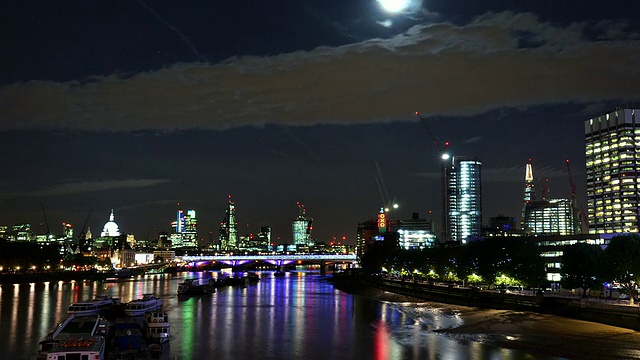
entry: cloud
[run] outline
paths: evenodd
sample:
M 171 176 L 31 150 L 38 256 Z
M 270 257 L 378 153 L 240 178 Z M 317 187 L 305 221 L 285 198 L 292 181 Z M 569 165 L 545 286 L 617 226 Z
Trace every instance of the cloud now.
M 49 188 L 34 192 L 22 194 L 6 194 L 5 197 L 26 196 L 34 197 L 51 196 L 64 196 L 68 195 L 119 189 L 127 189 L 149 187 L 155 186 L 170 182 L 168 179 L 129 179 L 127 180 L 91 181 L 87 181 L 73 182 L 57 185 Z
M 577 23 L 562 27 L 540 22 L 534 15 L 506 13 L 487 14 L 464 26 L 442 23 L 416 26 L 404 33 L 389 39 L 375 39 L 334 48 L 325 47 L 268 57 L 231 58 L 220 64 L 190 63 L 124 78 L 115 75 L 65 83 L 32 81 L 0 87 L 0 131 L 27 129 L 48 129 L 115 132 L 149 130 L 165 132 L 192 129 L 224 129 L 273 123 L 297 126 L 321 124 L 358 124 L 399 120 L 416 120 L 412 115 L 416 109 L 425 114 L 449 116 L 470 116 L 505 107 L 524 107 L 548 104 L 578 103 L 589 104 L 611 101 L 640 102 L 640 92 L 636 85 L 640 80 L 640 74 L 636 65 L 640 59 L 637 34 L 623 32 L 624 24 L 609 29 L 605 24 Z

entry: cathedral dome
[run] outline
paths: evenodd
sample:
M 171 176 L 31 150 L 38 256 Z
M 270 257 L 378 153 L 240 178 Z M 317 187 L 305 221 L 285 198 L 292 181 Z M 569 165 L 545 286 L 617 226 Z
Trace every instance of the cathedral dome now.
M 120 233 L 119 228 L 117 224 L 114 220 L 114 213 L 112 208 L 109 220 L 104 226 L 101 235 L 103 237 L 109 237 L 120 236 Z

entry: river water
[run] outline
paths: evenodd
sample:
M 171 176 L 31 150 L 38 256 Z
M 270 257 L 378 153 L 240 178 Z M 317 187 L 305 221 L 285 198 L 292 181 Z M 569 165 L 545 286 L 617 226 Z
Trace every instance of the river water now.
M 201 278 L 202 282 L 220 275 L 216 272 L 205 272 L 139 276 L 136 280 L 116 283 L 86 282 L 57 282 L 5 285 L 0 288 L 0 359 L 34 359 L 39 341 L 56 323 L 66 319 L 66 310 L 69 304 L 103 294 L 120 298 L 124 302 L 137 299 L 147 292 L 161 297 L 171 322 L 171 339 L 163 357 L 167 359 L 402 359 L 554 359 L 554 357 L 496 346 L 477 339 L 431 330 L 453 328 L 462 325 L 463 319 L 455 312 L 441 310 L 431 305 L 381 301 L 336 290 L 333 285 L 317 274 L 304 272 L 292 272 L 283 277 L 274 277 L 272 272 L 260 273 L 262 280 L 254 286 L 220 288 L 216 293 L 180 299 L 176 294 L 178 284 L 186 278 Z

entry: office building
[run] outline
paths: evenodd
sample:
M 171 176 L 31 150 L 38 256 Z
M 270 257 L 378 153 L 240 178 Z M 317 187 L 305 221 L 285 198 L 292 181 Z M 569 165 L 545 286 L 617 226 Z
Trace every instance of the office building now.
M 640 160 L 640 109 L 621 109 L 586 121 L 585 126 L 587 193 L 587 212 L 590 234 L 638 233 L 638 215 L 640 200 L 640 168 L 638 164 Z
M 469 241 L 480 237 L 482 229 L 481 168 L 482 164 L 480 160 L 474 157 L 466 157 L 454 156 L 451 163 L 446 172 L 446 208 L 448 212 L 447 217 L 446 242 L 455 242 L 459 244 L 465 244 Z
M 299 216 L 292 220 L 293 244 L 297 246 L 313 246 L 313 241 L 311 237 L 311 232 L 313 228 L 313 219 L 306 215 L 306 210 L 303 204 L 299 202 L 297 203 L 299 210 Z
M 398 220 L 397 222 L 398 244 L 400 248 L 408 250 L 413 249 L 420 250 L 436 246 L 436 236 L 432 233 L 433 223 L 426 219 L 421 219 L 418 213 L 414 213 L 411 219 Z
M 533 201 L 526 206 L 525 213 L 525 219 L 523 226 L 525 235 L 570 235 L 579 234 L 576 230 L 574 213 L 571 199 L 550 199 L 544 200 Z
M 238 248 L 238 234 L 236 217 L 235 206 L 235 202 L 231 198 L 231 194 L 228 197 L 228 204 L 225 216 L 221 223 L 219 233 L 219 242 L 221 250 L 234 250 Z

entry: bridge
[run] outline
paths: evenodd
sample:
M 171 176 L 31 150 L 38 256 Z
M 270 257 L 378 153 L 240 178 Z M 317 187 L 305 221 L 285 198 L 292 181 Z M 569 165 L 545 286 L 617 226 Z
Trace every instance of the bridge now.
M 259 261 L 271 264 L 280 267 L 296 262 L 300 262 L 316 264 L 320 264 L 323 273 L 327 263 L 350 262 L 352 263 L 356 261 L 356 254 L 269 254 L 265 255 L 261 254 L 227 255 L 187 255 L 180 257 L 183 261 L 196 266 L 206 263 L 215 262 L 220 262 L 228 265 L 232 267 L 239 266 L 251 262 Z

